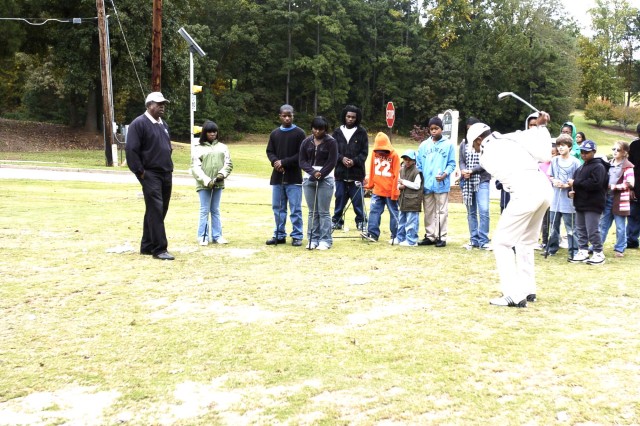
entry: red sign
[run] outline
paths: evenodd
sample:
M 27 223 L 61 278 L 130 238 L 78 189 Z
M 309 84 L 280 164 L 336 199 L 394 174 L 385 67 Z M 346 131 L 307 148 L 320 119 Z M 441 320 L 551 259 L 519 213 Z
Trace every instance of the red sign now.
M 386 122 L 388 127 L 391 128 L 393 127 L 395 120 L 395 110 L 394 106 L 392 102 L 388 102 L 386 108 Z

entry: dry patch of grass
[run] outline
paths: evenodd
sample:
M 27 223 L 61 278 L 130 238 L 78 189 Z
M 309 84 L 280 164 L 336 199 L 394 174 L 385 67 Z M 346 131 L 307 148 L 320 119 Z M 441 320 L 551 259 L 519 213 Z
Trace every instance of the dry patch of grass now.
M 322 253 L 286 245 L 275 247 L 263 245 L 274 229 L 268 189 L 227 189 L 222 202 L 225 235 L 231 245 L 199 247 L 195 239 L 198 203 L 192 188 L 176 188 L 167 220 L 170 248 L 178 256 L 174 262 L 162 262 L 136 254 L 144 205 L 137 186 L 78 183 L 2 182 L 0 194 L 0 311 L 0 424 L 164 424 L 168 425 L 253 424 L 355 424 L 362 425 L 445 424 L 640 424 L 637 394 L 640 384 L 636 312 L 640 311 L 640 292 L 632 274 L 640 265 L 640 253 L 630 250 L 624 259 L 615 259 L 607 243 L 607 263 L 600 268 L 569 264 L 560 256 L 536 259 L 540 299 L 525 309 L 500 309 L 486 303 L 498 290 L 492 252 L 463 250 L 467 237 L 464 206 L 451 205 L 450 238 L 446 248 L 402 248 L 350 238 L 336 239 L 332 249 Z M 106 252 L 127 243 L 134 251 Z M 389 236 L 385 221 L 382 240 Z M 356 236 L 355 230 L 340 236 Z

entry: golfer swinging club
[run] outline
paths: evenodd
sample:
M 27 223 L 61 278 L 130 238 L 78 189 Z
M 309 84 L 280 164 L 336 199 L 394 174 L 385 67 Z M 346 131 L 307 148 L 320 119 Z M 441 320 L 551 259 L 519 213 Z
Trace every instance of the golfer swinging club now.
M 534 268 L 534 249 L 543 218 L 552 198 L 552 188 L 547 177 L 538 167 L 538 162 L 549 161 L 551 156 L 551 138 L 546 126 L 550 119 L 549 114 L 541 111 L 534 128 L 504 135 L 491 131 L 490 127 L 483 123 L 477 123 L 468 128 L 468 140 L 473 142 L 473 148 L 480 153 L 480 165 L 496 179 L 500 181 L 511 196 L 511 200 L 501 215 L 492 241 L 499 275 L 502 297 L 490 300 L 490 304 L 499 306 L 526 307 L 527 301 L 533 302 L 536 298 L 536 288 Z

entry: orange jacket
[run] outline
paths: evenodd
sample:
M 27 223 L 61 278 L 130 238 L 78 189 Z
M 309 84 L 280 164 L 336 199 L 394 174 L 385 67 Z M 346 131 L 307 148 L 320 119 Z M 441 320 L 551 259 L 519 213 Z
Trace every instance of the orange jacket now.
M 391 198 L 393 200 L 397 200 L 399 196 L 398 181 L 401 165 L 400 157 L 393 147 L 387 135 L 380 131 L 376 136 L 373 150 L 374 152 L 371 160 L 368 181 L 364 189 L 371 189 L 374 194 L 383 197 Z

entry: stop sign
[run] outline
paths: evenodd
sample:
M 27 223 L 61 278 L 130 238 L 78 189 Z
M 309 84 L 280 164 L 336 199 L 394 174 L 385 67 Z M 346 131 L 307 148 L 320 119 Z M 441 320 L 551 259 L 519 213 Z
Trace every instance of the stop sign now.
M 388 102 L 386 108 L 386 122 L 388 127 L 391 128 L 393 127 L 395 120 L 395 110 L 394 106 L 392 102 Z

